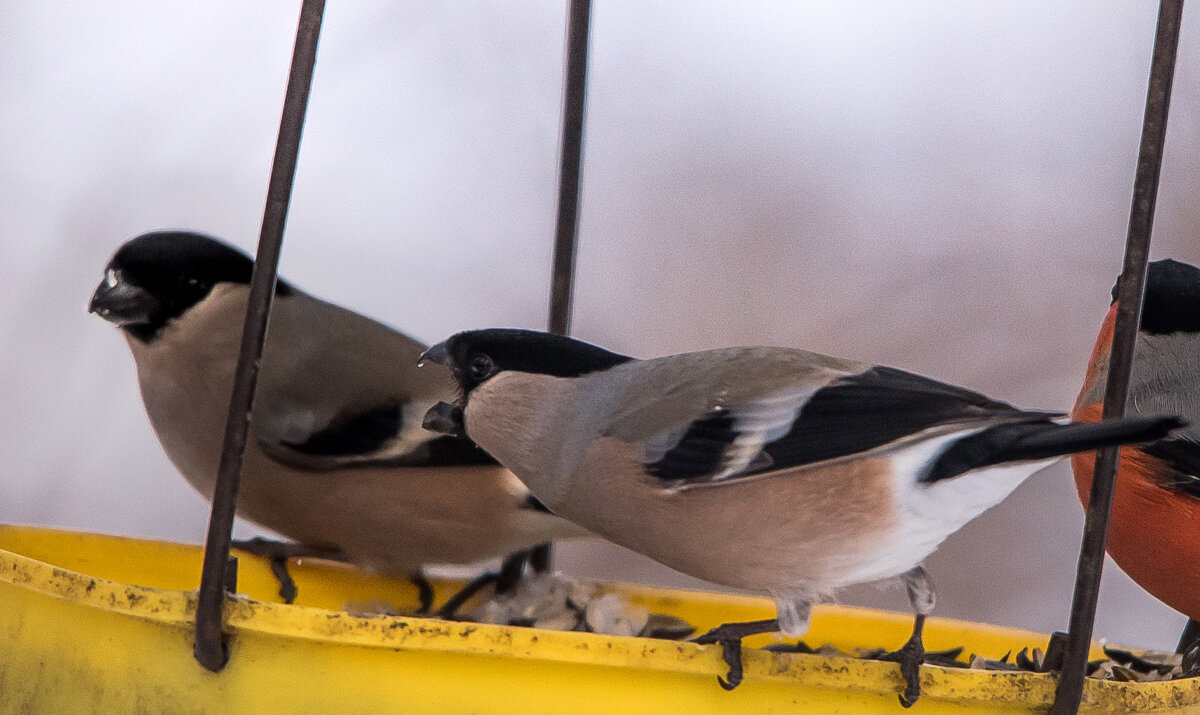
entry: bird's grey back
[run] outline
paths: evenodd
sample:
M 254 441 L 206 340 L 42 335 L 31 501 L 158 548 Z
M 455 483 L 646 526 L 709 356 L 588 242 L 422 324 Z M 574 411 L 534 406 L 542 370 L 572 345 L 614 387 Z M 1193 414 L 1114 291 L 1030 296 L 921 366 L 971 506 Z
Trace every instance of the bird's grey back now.
M 1144 415 L 1177 414 L 1191 423 L 1177 434 L 1200 440 L 1200 368 L 1200 335 L 1185 332 L 1166 334 L 1139 334 L 1130 385 L 1129 412 Z M 1106 368 L 1097 380 L 1100 394 L 1107 379 Z
M 800 388 L 814 390 L 838 377 L 859 373 L 869 366 L 865 364 L 796 349 L 772 347 L 736 347 L 689 353 L 618 366 L 601 378 L 617 379 L 628 373 L 635 373 L 625 378 L 625 388 L 612 412 L 606 433 L 626 441 L 644 440 L 665 429 L 681 427 L 714 408 L 741 404 L 785 390 Z

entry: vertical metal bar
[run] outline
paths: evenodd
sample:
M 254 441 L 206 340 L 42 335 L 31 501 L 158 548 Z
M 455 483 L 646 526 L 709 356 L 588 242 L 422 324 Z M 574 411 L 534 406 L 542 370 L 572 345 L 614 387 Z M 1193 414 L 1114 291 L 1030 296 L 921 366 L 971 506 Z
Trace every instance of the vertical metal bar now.
M 1119 286 L 1117 313 L 1102 415 L 1103 419 L 1119 417 L 1125 412 L 1137 330 L 1141 314 L 1148 256 L 1179 34 L 1183 0 L 1161 0 L 1150 75 L 1123 268 Z M 1092 482 L 1078 567 L 1064 664 L 1051 713 L 1055 715 L 1069 715 L 1077 712 L 1081 702 L 1102 570 L 1120 448 L 1105 448 L 1098 453 Z
M 223 607 L 228 577 L 226 573 L 237 494 L 250 414 L 277 275 L 277 269 L 314 65 L 325 0 L 303 0 L 255 262 L 251 280 L 246 314 L 206 541 L 196 618 L 194 656 L 203 667 L 215 672 L 223 668 L 227 659 L 222 641 Z
M 568 27 L 566 69 L 560 156 L 561 161 L 549 320 L 549 332 L 567 335 L 570 326 L 579 208 L 587 67 L 588 38 L 590 19 L 590 0 L 571 0 L 569 12 Z
M 571 0 L 568 14 L 567 47 L 560 157 L 560 172 L 548 326 L 549 332 L 566 335 L 570 329 L 578 223 L 586 90 L 588 40 L 590 21 L 590 0 Z M 549 570 L 552 558 L 551 544 L 547 543 L 531 548 L 529 564 L 534 571 L 541 572 Z

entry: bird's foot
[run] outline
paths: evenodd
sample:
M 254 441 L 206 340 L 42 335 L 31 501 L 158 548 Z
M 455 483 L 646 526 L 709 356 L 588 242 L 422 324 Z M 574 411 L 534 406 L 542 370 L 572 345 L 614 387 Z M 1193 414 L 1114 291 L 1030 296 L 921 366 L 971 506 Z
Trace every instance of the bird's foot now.
M 485 587 L 494 584 L 496 594 L 512 594 L 523 579 L 526 565 L 530 560 L 534 549 L 527 549 L 513 553 L 503 560 L 499 570 L 486 572 L 468 582 L 456 593 L 450 597 L 438 612 L 438 617 L 447 620 L 459 620 L 458 611 L 468 601 Z
M 504 558 L 498 571 L 485 573 L 468 582 L 459 592 L 450 597 L 438 612 L 438 617 L 447 620 L 458 620 L 458 610 L 471 598 L 486 586 L 494 584 L 496 596 L 510 596 L 515 595 L 526 579 L 527 565 L 535 576 L 545 576 L 549 567 L 549 544 L 544 544 L 515 552 Z
M 778 631 L 778 623 L 776 619 L 723 624 L 692 640 L 693 643 L 704 645 L 718 643 L 722 645 L 723 659 L 729 669 L 725 678 L 718 676 L 718 683 L 726 692 L 735 689 L 743 680 L 742 648 L 741 641 L 748 636 Z
M 435 595 L 433 587 L 431 583 L 428 579 L 420 570 L 410 572 L 409 577 L 410 582 L 416 587 L 417 591 L 418 604 L 417 615 L 425 615 L 431 613 Z
M 288 569 L 287 557 L 279 556 L 270 556 L 269 563 L 272 572 L 279 584 L 278 594 L 285 604 L 293 604 L 298 594 L 298 589 Z
M 481 590 L 497 581 L 499 574 L 493 571 L 483 573 L 468 582 L 457 592 L 450 597 L 437 612 L 437 617 L 446 620 L 459 620 L 458 612 L 461 607 Z
M 920 666 L 924 662 L 925 652 L 920 634 L 915 633 L 899 650 L 881 655 L 878 660 L 897 662 L 906 684 L 905 690 L 899 697 L 901 705 L 906 708 L 910 707 L 917 702 L 921 694 L 920 683 Z
M 534 549 L 525 549 L 511 554 L 503 559 L 497 574 L 495 590 L 498 595 L 511 594 L 515 592 L 525 576 L 526 565 L 530 563 Z
M 310 546 L 303 544 L 279 541 L 258 537 L 246 540 L 236 540 L 231 543 L 232 547 L 254 555 L 267 558 L 272 572 L 279 583 L 279 595 L 285 603 L 292 604 L 298 593 L 296 585 L 288 570 L 288 560 L 292 558 L 319 558 L 338 561 L 346 561 L 345 557 L 340 550 L 327 547 Z

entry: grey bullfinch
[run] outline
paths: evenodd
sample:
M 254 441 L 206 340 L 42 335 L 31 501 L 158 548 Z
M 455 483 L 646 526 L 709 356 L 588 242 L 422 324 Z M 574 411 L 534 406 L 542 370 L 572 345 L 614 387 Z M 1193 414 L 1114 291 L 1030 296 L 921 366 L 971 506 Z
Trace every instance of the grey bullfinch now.
M 423 344 L 369 318 L 307 294 L 282 279 L 277 284 L 253 408 L 237 506 L 238 515 L 321 552 L 337 553 L 355 564 L 390 575 L 413 576 L 425 564 L 466 564 L 523 550 L 547 541 L 584 535 L 583 530 L 545 510 L 512 474 L 463 437 L 440 437 L 421 428 L 422 416 L 431 405 L 454 394 L 454 385 L 445 369 L 416 367 Z M 170 461 L 203 496 L 212 497 L 254 261 L 243 252 L 214 238 L 191 232 L 162 231 L 144 234 L 125 243 L 111 259 L 91 300 L 89 311 L 120 327 L 134 359 L 142 398 L 151 424 Z M 284 547 L 282 554 L 306 553 Z
M 427 351 L 423 361 L 446 365 L 459 385 L 458 401 L 433 407 L 426 424 L 466 435 L 514 472 L 549 509 L 603 537 L 697 578 L 773 597 L 778 619 L 720 626 L 697 640 L 722 644 L 730 672 L 724 687 L 736 686 L 741 677 L 740 639 L 749 634 L 778 631 L 797 636 L 806 632 L 813 603 L 850 584 L 900 577 L 916 614 L 912 637 L 891 659 L 899 661 L 907 686 L 900 700 L 908 706 L 918 699 L 924 618 L 934 606 L 934 590 L 920 563 L 949 535 L 1003 499 L 1024 480 L 1062 455 L 1103 446 L 1160 439 L 1182 423 L 1176 417 L 1142 417 L 1086 424 L 1060 424 L 1058 414 L 1022 410 L 972 391 L 908 372 L 789 348 L 740 346 L 640 361 L 573 339 L 527 330 L 495 329 L 460 333 Z

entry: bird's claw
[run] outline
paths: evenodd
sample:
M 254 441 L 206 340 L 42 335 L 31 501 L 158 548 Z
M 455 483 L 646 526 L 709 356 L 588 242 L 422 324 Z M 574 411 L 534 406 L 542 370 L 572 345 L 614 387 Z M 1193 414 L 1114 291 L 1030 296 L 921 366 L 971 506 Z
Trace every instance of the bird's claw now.
M 724 662 L 730 667 L 725 678 L 718 677 L 718 682 L 725 691 L 734 690 L 743 681 L 742 647 L 742 639 L 753 635 L 777 631 L 779 627 L 776 619 L 758 621 L 727 623 L 712 629 L 706 633 L 693 639 L 693 643 L 704 645 L 720 643 L 722 645 Z
M 279 585 L 278 594 L 285 604 L 293 604 L 298 594 L 298 589 L 288 569 L 288 559 L 292 556 L 292 552 L 298 545 L 277 541 L 260 537 L 254 537 L 247 540 L 233 541 L 230 546 L 257 556 L 267 558 L 269 566 Z
M 413 571 L 409 576 L 409 580 L 417 589 L 418 608 L 416 612 L 417 615 L 426 615 L 431 613 L 434 600 L 435 594 L 432 584 L 424 574 L 420 571 Z
M 718 683 L 725 691 L 731 691 L 740 685 L 744 676 L 742 657 L 742 639 L 747 635 L 757 632 L 761 632 L 761 628 L 756 628 L 759 624 L 732 623 L 719 626 L 695 638 L 691 642 L 701 645 L 721 644 L 723 659 L 729 669 L 725 677 L 718 676 Z
M 270 567 L 279 584 L 278 594 L 285 604 L 293 604 L 298 594 L 298 589 L 288 569 L 288 559 L 284 556 L 270 556 L 269 561 Z
M 336 561 L 347 561 L 346 556 L 339 550 L 335 548 L 308 545 L 299 543 L 278 541 L 261 537 L 254 537 L 247 540 L 235 540 L 230 543 L 232 547 L 254 555 L 267 558 L 272 572 L 279 583 L 279 595 L 285 603 L 292 604 L 297 596 L 298 589 L 288 570 L 288 560 L 294 558 L 318 558 Z
M 920 666 L 924 661 L 925 653 L 923 643 L 919 640 L 911 639 L 898 650 L 880 656 L 880 660 L 895 662 L 899 664 L 902 677 L 907 685 L 899 697 L 900 704 L 906 708 L 910 707 L 915 704 L 920 697 L 921 692 L 920 681 Z
M 499 574 L 493 570 L 476 577 L 470 581 L 448 599 L 437 613 L 437 617 L 444 620 L 459 620 L 458 610 L 477 593 L 485 587 L 496 582 Z
M 725 678 L 718 676 L 718 684 L 726 691 L 732 691 L 740 685 L 743 679 L 743 672 L 741 638 L 721 641 L 724 662 L 729 666 L 729 670 Z

